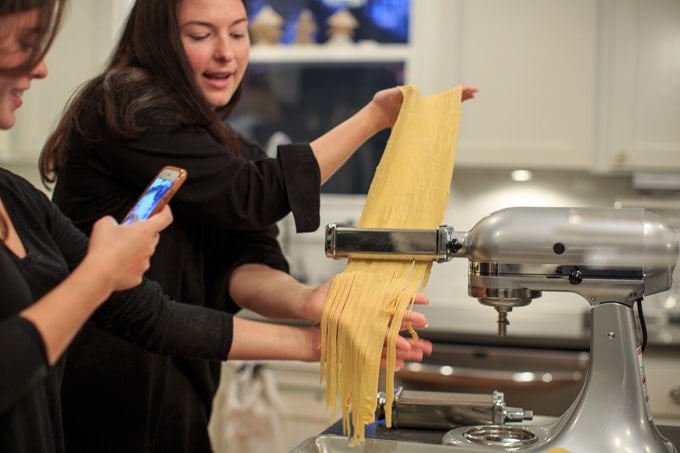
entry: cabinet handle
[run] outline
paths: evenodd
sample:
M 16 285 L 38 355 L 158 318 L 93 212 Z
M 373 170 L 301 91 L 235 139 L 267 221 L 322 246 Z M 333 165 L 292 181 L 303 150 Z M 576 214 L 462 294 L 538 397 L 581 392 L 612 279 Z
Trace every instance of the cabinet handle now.
M 672 401 L 676 404 L 680 404 L 680 386 L 675 386 L 670 390 L 669 395 Z

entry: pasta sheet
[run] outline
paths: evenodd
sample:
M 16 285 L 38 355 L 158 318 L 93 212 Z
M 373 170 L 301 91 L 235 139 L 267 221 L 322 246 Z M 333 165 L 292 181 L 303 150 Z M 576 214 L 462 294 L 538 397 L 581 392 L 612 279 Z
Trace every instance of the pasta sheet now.
M 374 422 L 377 399 L 382 351 L 386 346 L 385 384 L 386 401 L 386 425 L 391 426 L 391 410 L 394 393 L 394 374 L 396 359 L 396 341 L 405 311 L 410 309 L 416 294 L 424 290 L 433 262 L 361 259 L 350 258 L 345 269 L 334 278 L 322 313 L 321 377 L 326 383 L 326 403 L 335 414 L 339 405 L 342 413 L 344 433 L 353 435 L 349 444 L 357 446 L 364 438 L 364 425 Z M 420 96 L 415 85 L 400 86 L 404 101 L 371 184 L 359 223 L 359 227 L 433 229 L 442 223 L 449 196 L 460 120 L 462 91 L 460 87 L 430 96 Z M 413 337 L 417 333 L 409 328 Z

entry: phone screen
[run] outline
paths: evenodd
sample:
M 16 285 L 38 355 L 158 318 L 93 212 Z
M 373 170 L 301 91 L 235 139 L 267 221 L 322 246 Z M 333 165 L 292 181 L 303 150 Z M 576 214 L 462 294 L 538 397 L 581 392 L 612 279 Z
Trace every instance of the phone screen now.
M 165 178 L 157 177 L 147 189 L 125 218 L 122 223 L 126 224 L 147 219 L 151 216 L 155 209 L 173 185 L 174 181 Z

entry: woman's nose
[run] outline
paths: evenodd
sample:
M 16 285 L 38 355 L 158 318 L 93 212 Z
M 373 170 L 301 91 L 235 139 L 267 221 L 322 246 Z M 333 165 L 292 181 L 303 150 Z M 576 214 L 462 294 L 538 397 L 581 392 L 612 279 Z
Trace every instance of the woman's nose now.
M 48 72 L 47 70 L 47 66 L 44 59 L 41 59 L 34 67 L 30 72 L 30 76 L 33 78 L 41 79 L 46 77 Z
M 218 60 L 226 60 L 228 61 L 232 59 L 234 55 L 232 47 L 228 40 L 229 39 L 223 39 L 219 41 L 214 53 L 214 58 Z

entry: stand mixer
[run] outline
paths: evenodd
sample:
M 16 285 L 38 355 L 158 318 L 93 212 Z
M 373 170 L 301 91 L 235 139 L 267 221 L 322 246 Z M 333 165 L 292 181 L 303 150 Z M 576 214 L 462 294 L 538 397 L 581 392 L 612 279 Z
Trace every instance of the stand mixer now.
M 639 329 L 646 335 L 641 306 L 643 296 L 663 292 L 671 287 L 673 270 L 679 254 L 678 240 L 674 230 L 655 214 L 641 209 L 557 208 L 514 207 L 497 211 L 482 219 L 468 232 L 458 232 L 446 225 L 430 230 L 354 228 L 331 224 L 326 227 L 325 247 L 327 257 L 447 261 L 459 257 L 469 259 L 468 294 L 498 311 L 498 334 L 506 335 L 509 313 L 516 307 L 527 306 L 545 291 L 573 292 L 582 296 L 591 305 L 590 364 L 584 385 L 579 395 L 563 415 L 546 425 L 496 425 L 460 426 L 444 434 L 443 443 L 483 451 L 510 451 L 537 452 L 559 447 L 575 452 L 677 452 L 674 446 L 661 435 L 655 426 L 649 406 Z

